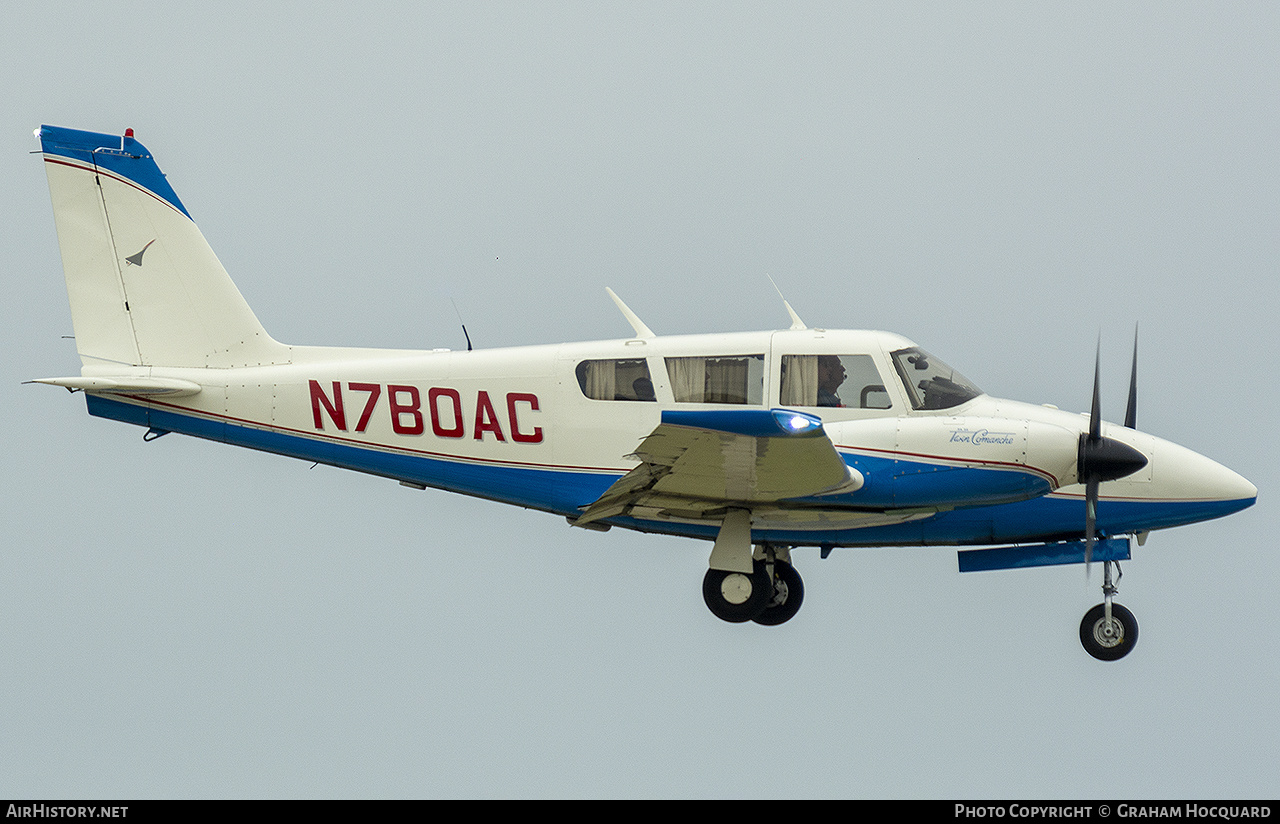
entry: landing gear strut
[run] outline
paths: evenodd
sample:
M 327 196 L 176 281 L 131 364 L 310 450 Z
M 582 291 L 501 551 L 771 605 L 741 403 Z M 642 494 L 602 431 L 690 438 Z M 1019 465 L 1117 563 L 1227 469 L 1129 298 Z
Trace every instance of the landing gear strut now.
M 1083 647 L 1090 655 L 1100 660 L 1111 661 L 1120 659 L 1132 650 L 1138 638 L 1138 626 L 1132 612 L 1112 600 L 1117 590 L 1112 581 L 1111 568 L 1113 563 L 1119 568 L 1118 562 L 1104 561 L 1103 603 L 1097 605 L 1087 612 L 1080 625 L 1080 639 Z
M 765 556 L 765 567 L 772 584 L 771 596 L 766 602 L 763 610 L 751 620 L 761 625 L 774 626 L 786 622 L 798 612 L 803 601 L 804 591 L 802 578 L 788 560 L 777 556 L 778 552 L 772 547 L 766 545 L 763 549 Z

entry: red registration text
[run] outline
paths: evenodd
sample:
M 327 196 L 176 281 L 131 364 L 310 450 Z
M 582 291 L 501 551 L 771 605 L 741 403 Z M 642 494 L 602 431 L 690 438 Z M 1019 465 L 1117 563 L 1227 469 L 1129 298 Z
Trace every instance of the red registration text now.
M 348 431 L 348 397 L 356 434 L 365 432 L 384 395 L 393 433 L 400 435 L 424 435 L 429 421 L 432 434 L 442 438 L 464 438 L 469 430 L 476 441 L 490 438 L 499 442 L 539 443 L 543 441 L 543 429 L 526 422 L 531 413 L 539 411 L 539 402 L 535 393 L 511 392 L 495 401 L 486 390 L 478 390 L 473 404 L 464 409 L 462 394 L 458 390 L 445 387 L 430 387 L 424 395 L 418 386 L 353 382 L 346 383 L 346 398 L 341 381 L 331 381 L 328 390 L 318 380 L 309 380 L 309 389 L 314 428 L 324 431 L 326 417 L 338 431 Z

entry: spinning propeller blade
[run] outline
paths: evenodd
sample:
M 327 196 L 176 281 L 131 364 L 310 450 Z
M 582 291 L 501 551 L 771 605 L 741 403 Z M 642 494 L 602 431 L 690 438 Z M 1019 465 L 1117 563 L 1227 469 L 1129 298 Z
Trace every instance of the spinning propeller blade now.
M 1096 478 L 1085 474 L 1085 455 L 1086 443 L 1095 444 L 1101 441 L 1100 376 L 1100 334 L 1095 355 L 1095 375 L 1093 385 L 1088 441 L 1082 441 L 1078 458 L 1080 473 L 1086 477 L 1086 527 L 1085 554 L 1086 580 L 1090 577 L 1092 552 L 1096 537 L 1096 510 L 1098 498 L 1099 482 Z
M 1097 509 L 1100 483 L 1124 477 L 1143 468 L 1147 463 L 1147 458 L 1139 451 L 1118 440 L 1101 436 L 1102 425 L 1100 393 L 1100 338 L 1095 359 L 1095 370 L 1089 428 L 1088 432 L 1080 435 L 1077 469 L 1079 480 L 1086 485 L 1085 554 L 1086 575 L 1088 578 L 1093 548 L 1097 534 Z M 1135 332 L 1135 349 L 1125 426 L 1133 429 L 1136 419 L 1136 336 Z
M 1134 343 L 1131 376 L 1125 420 L 1125 426 L 1130 429 L 1136 429 L 1137 383 L 1138 332 L 1137 326 L 1135 325 Z

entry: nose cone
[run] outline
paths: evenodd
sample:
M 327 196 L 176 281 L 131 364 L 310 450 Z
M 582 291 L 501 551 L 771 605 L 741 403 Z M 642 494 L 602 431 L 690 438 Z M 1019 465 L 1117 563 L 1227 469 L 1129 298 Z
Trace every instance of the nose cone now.
M 1241 503 L 1240 510 L 1256 502 L 1257 490 L 1256 486 L 1234 471 L 1210 459 L 1195 453 L 1181 458 L 1180 479 L 1184 494 L 1210 500 Z
M 1136 430 L 1115 426 L 1103 426 L 1103 440 L 1120 441 L 1144 455 L 1148 463 L 1130 474 L 1102 483 L 1100 517 L 1105 516 L 1105 528 L 1113 532 L 1159 529 L 1190 524 L 1222 517 L 1250 507 L 1256 502 L 1257 488 L 1238 473 L 1207 457 L 1178 444 Z M 1068 493 L 1083 495 L 1083 487 Z M 1086 479 L 1081 477 L 1077 482 L 1084 485 Z
M 1162 441 L 1158 444 L 1153 462 L 1152 493 L 1165 500 L 1181 503 L 1184 507 L 1195 510 L 1199 520 L 1224 516 L 1244 509 L 1256 503 L 1257 488 L 1241 475 L 1209 458 L 1172 443 Z
M 1215 483 L 1220 493 L 1231 499 L 1242 503 L 1241 510 L 1256 503 L 1257 487 L 1242 476 L 1219 464 L 1214 464 L 1219 474 Z

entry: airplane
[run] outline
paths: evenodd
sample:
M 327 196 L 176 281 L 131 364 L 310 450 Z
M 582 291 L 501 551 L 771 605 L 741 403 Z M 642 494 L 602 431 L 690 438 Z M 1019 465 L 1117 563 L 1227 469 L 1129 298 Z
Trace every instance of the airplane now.
M 817 546 L 821 558 L 846 547 L 955 546 L 961 573 L 1069 564 L 1103 564 L 1103 600 L 1080 621 L 1080 643 L 1096 660 L 1116 661 L 1134 649 L 1139 628 L 1131 612 L 1113 600 L 1121 567 L 1150 532 L 1225 516 L 1255 504 L 1258 489 L 1239 474 L 1188 449 L 1137 430 L 1137 336 L 1124 424 L 1102 419 L 1099 386 L 1100 339 L 1089 414 L 991 397 L 941 360 L 906 338 L 887 332 L 810 329 L 784 299 L 791 327 L 765 332 L 658 336 L 609 288 L 633 335 L 614 340 L 484 349 L 405 350 L 286 345 L 265 332 L 148 150 L 128 131 L 114 135 L 44 125 L 36 130 L 47 176 L 81 368 L 80 375 L 32 380 L 83 393 L 90 415 L 145 427 L 144 442 L 174 432 L 385 477 L 415 489 L 436 488 L 551 513 L 587 530 L 627 529 L 703 540 L 711 544 L 702 590 L 708 610 L 726 622 L 777 626 L 796 616 L 805 595 L 792 550 Z

